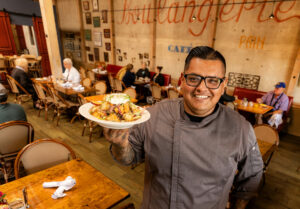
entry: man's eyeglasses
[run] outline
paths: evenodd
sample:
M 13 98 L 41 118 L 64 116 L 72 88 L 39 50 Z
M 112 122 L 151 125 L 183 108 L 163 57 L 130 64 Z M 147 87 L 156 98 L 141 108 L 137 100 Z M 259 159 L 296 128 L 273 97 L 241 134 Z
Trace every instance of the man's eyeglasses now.
M 184 74 L 184 77 L 186 81 L 187 85 L 194 87 L 198 87 L 201 83 L 203 79 L 207 88 L 210 89 L 215 89 L 219 88 L 220 84 L 225 80 L 225 77 L 221 78 L 209 76 L 205 77 L 195 74 Z

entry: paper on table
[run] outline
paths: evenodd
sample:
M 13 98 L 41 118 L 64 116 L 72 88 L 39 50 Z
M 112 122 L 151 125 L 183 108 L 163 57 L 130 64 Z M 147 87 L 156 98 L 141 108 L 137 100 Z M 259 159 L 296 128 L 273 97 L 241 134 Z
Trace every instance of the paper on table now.
M 52 196 L 53 200 L 54 199 L 60 198 L 66 196 L 66 194 L 62 192 L 67 191 L 71 189 L 76 184 L 76 180 L 74 179 L 70 176 L 68 176 L 64 181 L 54 182 L 44 182 L 43 185 L 44 188 L 57 187 L 58 187 L 57 189 Z

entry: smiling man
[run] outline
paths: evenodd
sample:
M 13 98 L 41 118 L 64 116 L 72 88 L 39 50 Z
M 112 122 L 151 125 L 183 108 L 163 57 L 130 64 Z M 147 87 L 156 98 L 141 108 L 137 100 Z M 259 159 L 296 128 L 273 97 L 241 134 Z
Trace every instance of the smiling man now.
M 148 109 L 151 114 L 151 119 L 128 130 L 104 130 L 105 137 L 112 143 L 111 150 L 112 154 L 117 161 L 125 165 L 145 161 L 145 177 L 143 203 L 141 208 L 171 209 L 176 208 L 185 209 L 224 209 L 228 200 L 229 193 L 233 187 L 232 196 L 237 198 L 235 208 L 244 208 L 246 202 L 255 195 L 258 186 L 262 175 L 263 164 L 254 132 L 250 124 L 236 112 L 218 103 L 228 80 L 225 78 L 226 64 L 224 57 L 217 51 L 209 47 L 194 47 L 186 58 L 181 87 L 183 98 L 160 102 Z

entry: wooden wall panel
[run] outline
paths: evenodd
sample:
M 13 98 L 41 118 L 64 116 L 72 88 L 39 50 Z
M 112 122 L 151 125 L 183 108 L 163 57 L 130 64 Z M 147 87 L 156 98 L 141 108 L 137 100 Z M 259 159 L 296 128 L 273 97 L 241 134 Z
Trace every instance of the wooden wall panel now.
M 0 53 L 4 55 L 11 55 L 16 54 L 16 49 L 11 28 L 10 22 L 8 14 L 4 12 L 0 12 L 0 49 Z

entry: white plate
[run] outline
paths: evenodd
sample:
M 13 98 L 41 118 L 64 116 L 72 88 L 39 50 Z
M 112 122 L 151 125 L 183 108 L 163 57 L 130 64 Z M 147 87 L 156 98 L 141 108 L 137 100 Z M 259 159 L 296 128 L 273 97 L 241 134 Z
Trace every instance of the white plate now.
M 116 122 L 104 120 L 101 120 L 97 118 L 90 114 L 90 110 L 94 105 L 91 103 L 87 103 L 79 107 L 79 113 L 84 117 L 95 122 L 96 122 L 103 127 L 109 128 L 112 129 L 125 129 L 130 128 L 135 125 L 138 124 L 142 123 L 150 119 L 150 113 L 146 110 L 145 109 L 143 110 L 141 118 L 137 120 L 130 122 Z

